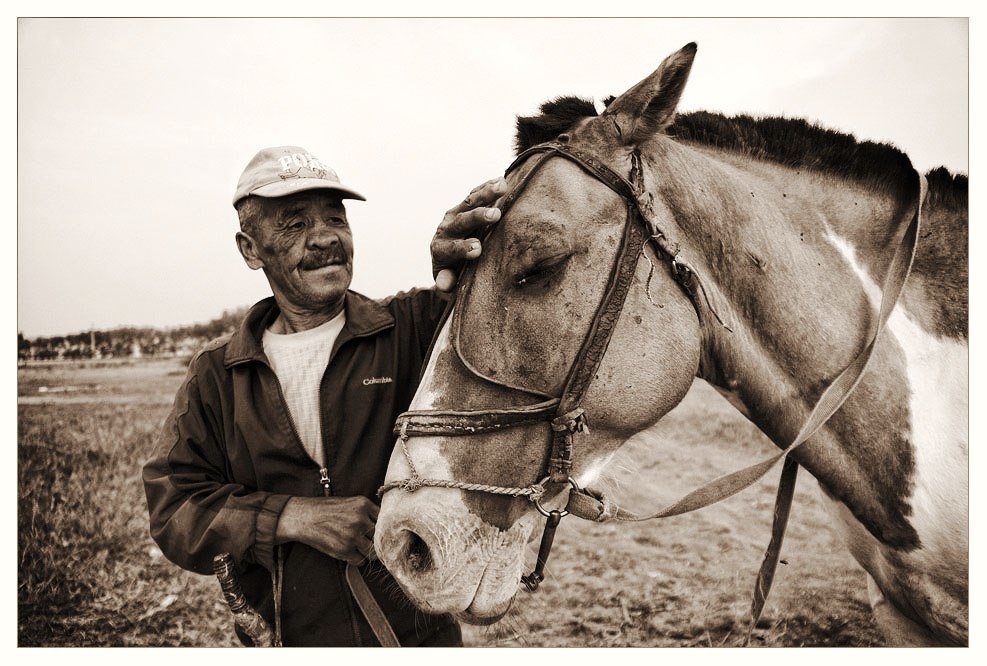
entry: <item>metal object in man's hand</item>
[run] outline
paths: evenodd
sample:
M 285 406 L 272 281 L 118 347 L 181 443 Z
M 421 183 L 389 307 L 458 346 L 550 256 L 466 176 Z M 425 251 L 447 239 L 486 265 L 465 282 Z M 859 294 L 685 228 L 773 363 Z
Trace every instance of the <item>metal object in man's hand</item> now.
M 260 614 L 246 601 L 237 575 L 233 558 L 229 553 L 224 553 L 215 557 L 213 561 L 213 569 L 219 581 L 225 600 L 233 614 L 235 623 L 251 640 L 255 647 L 274 647 L 274 635 L 269 625 Z

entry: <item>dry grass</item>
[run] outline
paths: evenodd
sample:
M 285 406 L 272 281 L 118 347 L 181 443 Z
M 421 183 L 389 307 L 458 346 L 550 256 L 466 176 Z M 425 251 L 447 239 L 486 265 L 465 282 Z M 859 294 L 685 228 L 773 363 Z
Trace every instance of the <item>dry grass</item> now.
M 18 639 L 20 645 L 233 645 L 232 624 L 214 580 L 181 571 L 162 557 L 148 535 L 145 502 L 138 475 L 183 374 L 177 363 L 148 363 L 99 367 L 60 366 L 19 371 L 18 518 Z M 465 628 L 468 645 L 586 646 L 731 646 L 741 644 L 746 631 L 744 620 L 760 553 L 768 538 L 774 478 L 722 504 L 691 515 L 643 525 L 595 525 L 572 519 L 562 522 L 546 581 L 536 595 L 521 592 L 512 614 L 491 628 Z M 863 573 L 833 538 L 814 479 L 802 477 L 780 569 L 764 618 L 753 635 L 755 645 L 880 645 L 867 605 Z M 613 468 L 611 483 L 621 501 L 633 507 L 651 507 L 771 449 L 759 432 L 704 385 L 698 382 L 685 401 L 652 432 L 629 443 Z M 40 386 L 78 386 L 78 391 L 37 393 Z
M 231 624 L 214 581 L 181 571 L 163 559 L 148 535 L 146 505 L 138 473 L 169 407 L 162 395 L 174 392 L 183 372 L 172 364 L 21 371 L 19 392 L 35 398 L 38 386 L 86 386 L 95 375 L 101 388 L 67 393 L 49 403 L 18 405 L 18 492 L 18 641 L 21 646 L 158 645 L 231 645 Z

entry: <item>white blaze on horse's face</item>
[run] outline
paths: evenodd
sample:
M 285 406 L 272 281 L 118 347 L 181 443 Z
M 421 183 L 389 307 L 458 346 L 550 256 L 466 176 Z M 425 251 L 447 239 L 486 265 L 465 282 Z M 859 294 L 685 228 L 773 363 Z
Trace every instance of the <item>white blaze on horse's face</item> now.
M 627 203 L 567 160 L 555 159 L 542 166 L 486 243 L 468 299 L 460 297 L 462 323 L 458 347 L 463 359 L 484 375 L 508 385 L 557 396 L 605 291 L 626 221 Z M 526 542 L 544 520 L 528 500 L 457 489 L 426 487 L 411 493 L 397 488 L 385 493 L 376 531 L 376 551 L 412 600 L 430 612 L 452 612 L 468 622 L 497 620 L 509 608 L 525 565 Z M 598 475 L 614 451 L 632 435 L 652 425 L 685 395 L 698 366 L 700 336 L 695 308 L 658 258 L 651 257 L 656 267 L 649 281 L 654 304 L 646 293 L 651 264 L 639 256 L 631 288 L 606 354 L 583 400 L 591 432 L 578 436 L 573 475 L 584 483 Z M 472 437 L 415 437 L 406 442 L 410 456 L 420 476 L 501 486 L 527 486 L 544 476 L 549 449 L 549 424 L 543 423 Z M 410 408 L 472 410 L 525 405 L 540 401 L 539 396 L 485 381 L 466 369 L 453 343 L 451 318 L 437 339 L 422 382 Z M 410 470 L 400 444 L 392 457 L 386 480 L 408 478 Z M 562 506 L 564 493 L 544 502 L 550 508 Z

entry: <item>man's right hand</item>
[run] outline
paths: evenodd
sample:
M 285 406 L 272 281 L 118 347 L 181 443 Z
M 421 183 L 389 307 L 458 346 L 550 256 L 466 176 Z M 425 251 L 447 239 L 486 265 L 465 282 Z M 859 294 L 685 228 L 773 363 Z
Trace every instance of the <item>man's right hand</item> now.
M 457 280 L 457 270 L 465 261 L 479 258 L 481 251 L 481 243 L 476 236 L 500 219 L 500 210 L 491 206 L 496 200 L 507 192 L 507 182 L 502 176 L 490 180 L 474 188 L 461 203 L 447 211 L 432 240 L 430 247 L 436 287 L 441 291 L 448 292 L 454 288 Z
M 372 541 L 375 522 L 380 508 L 364 496 L 348 497 L 292 497 L 285 506 L 279 519 L 276 532 L 277 542 L 299 541 L 332 557 L 357 565 L 375 558 Z

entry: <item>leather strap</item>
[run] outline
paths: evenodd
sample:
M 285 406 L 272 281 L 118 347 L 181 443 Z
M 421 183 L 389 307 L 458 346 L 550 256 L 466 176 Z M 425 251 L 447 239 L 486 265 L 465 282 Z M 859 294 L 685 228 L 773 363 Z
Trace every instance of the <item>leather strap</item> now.
M 622 311 L 634 276 L 637 263 L 645 241 L 643 225 L 635 223 L 634 218 L 636 211 L 632 204 L 628 204 L 627 219 L 620 248 L 607 282 L 607 287 L 584 340 L 574 360 L 557 409 L 560 415 L 571 411 L 579 406 L 605 354 Z
M 345 574 L 346 579 L 354 598 L 376 637 L 382 647 L 401 647 L 385 615 L 376 600 L 373 596 L 357 567 L 351 564 L 347 564 Z
M 545 153 L 507 196 L 501 209 L 505 210 L 513 204 L 534 173 L 551 155 L 565 156 L 629 201 L 624 239 L 604 297 L 567 378 L 561 398 L 524 407 L 466 412 L 408 412 L 399 416 L 395 431 L 405 441 L 409 435 L 444 433 L 455 436 L 489 431 L 540 421 L 556 407 L 553 423 L 553 449 L 549 459 L 549 481 L 568 480 L 573 432 L 585 430 L 585 421 L 578 405 L 609 342 L 613 323 L 606 320 L 613 304 L 617 304 L 615 317 L 619 316 L 634 269 L 623 266 L 629 256 L 635 261 L 644 241 L 644 233 L 633 234 L 635 216 L 648 224 L 652 244 L 672 259 L 673 274 L 690 295 L 698 310 L 696 287 L 717 320 L 731 330 L 714 309 L 698 273 L 678 253 L 678 246 L 664 235 L 636 197 L 633 184 L 594 158 L 568 145 L 562 136 L 559 141 L 534 147 L 518 156 L 508 173 L 535 152 Z M 652 514 L 641 515 L 625 510 L 597 491 L 576 488 L 574 482 L 565 510 L 591 521 L 642 521 L 678 515 L 697 510 L 727 498 L 756 483 L 782 458 L 786 458 L 775 507 L 771 541 L 759 572 L 751 612 L 753 626 L 759 616 L 772 583 L 795 488 L 798 463 L 788 456 L 816 433 L 841 406 L 860 382 L 877 342 L 900 295 L 914 259 L 927 183 L 918 173 L 919 194 L 915 212 L 902 235 L 885 278 L 877 325 L 868 343 L 825 390 L 790 445 L 769 458 L 715 479 Z M 440 485 L 517 495 L 517 490 L 543 490 L 540 483 L 525 489 L 418 480 L 418 485 Z M 482 379 L 506 386 L 510 386 L 479 373 L 463 359 L 458 347 L 458 321 L 453 321 L 453 346 L 468 369 Z M 555 422 L 578 413 L 580 417 L 572 421 L 580 427 L 556 428 Z M 380 488 L 379 495 L 393 487 L 404 487 L 404 482 L 392 482 Z M 472 281 L 473 273 L 468 270 L 461 285 Z M 457 308 L 456 320 L 461 320 L 461 308 Z M 630 244 L 636 252 L 625 252 Z M 624 278 L 628 285 L 616 284 Z
M 548 153 L 548 156 L 559 155 L 568 159 L 582 168 L 622 197 L 630 201 L 635 201 L 635 190 L 628 180 L 608 167 L 594 156 L 569 144 L 567 135 L 561 135 L 558 140 L 534 146 L 521 153 L 504 172 L 510 173 L 535 153 Z M 514 199 L 518 195 L 523 187 L 515 189 Z M 509 203 L 514 203 L 512 198 Z
M 393 431 L 395 436 L 435 435 L 460 436 L 487 433 L 514 427 L 548 422 L 556 412 L 559 401 L 556 397 L 537 404 L 514 408 L 481 410 L 473 411 L 434 410 L 407 411 L 397 417 Z
M 475 274 L 475 265 L 470 265 L 461 276 L 459 305 L 452 317 L 451 343 L 460 361 L 471 373 L 488 382 L 546 398 L 540 403 L 513 408 L 466 411 L 436 410 L 409 411 L 397 416 L 394 434 L 401 437 L 428 435 L 462 436 L 492 432 L 508 428 L 552 421 L 551 447 L 548 458 L 547 471 L 551 482 L 566 483 L 571 469 L 573 434 L 587 429 L 579 406 L 605 354 L 631 285 L 639 256 L 648 237 L 641 219 L 631 183 L 591 155 L 574 148 L 563 141 L 536 146 L 522 153 L 508 169 L 508 174 L 533 155 L 541 154 L 500 203 L 502 214 L 506 214 L 540 168 L 553 156 L 562 157 L 574 163 L 610 188 L 627 202 L 627 211 L 620 245 L 609 275 L 604 293 L 569 371 L 559 398 L 554 398 L 539 391 L 484 374 L 466 358 L 460 346 L 460 331 Z M 557 424 L 579 411 L 580 417 L 573 427 L 563 428 Z M 380 490 L 385 491 L 391 484 L 387 484 Z
M 868 343 L 825 390 L 791 444 L 780 452 L 750 466 L 717 478 L 651 514 L 641 515 L 628 511 L 609 501 L 601 493 L 587 489 L 579 492 L 571 491 L 567 509 L 575 515 L 599 522 L 614 520 L 635 522 L 678 515 L 700 509 L 725 499 L 756 483 L 780 460 L 794 451 L 817 432 L 842 405 L 861 380 L 879 337 L 899 297 L 911 268 L 917 244 L 922 204 L 926 191 L 926 179 L 920 175 L 919 202 L 896 250 L 883 285 L 883 294 L 876 327 Z
M 753 592 L 748 633 L 748 640 L 760 617 L 771 588 L 785 534 L 796 485 L 799 463 L 791 457 L 786 457 L 781 473 L 773 515 L 771 539 L 763 557 Z
M 751 617 L 747 637 L 748 642 L 759 618 L 772 585 L 792 503 L 797 479 L 798 463 L 791 457 L 786 457 L 777 493 L 773 518 L 771 540 L 765 552 L 755 585 L 750 613 Z M 894 308 L 909 274 L 917 246 L 921 223 L 921 210 L 927 194 L 927 182 L 924 176 L 918 173 L 919 191 L 916 211 L 902 238 L 889 269 L 874 337 L 873 345 Z M 900 251 L 907 247 L 907 259 Z M 895 290 L 889 301 L 888 289 Z M 855 382 L 848 392 L 856 386 Z

